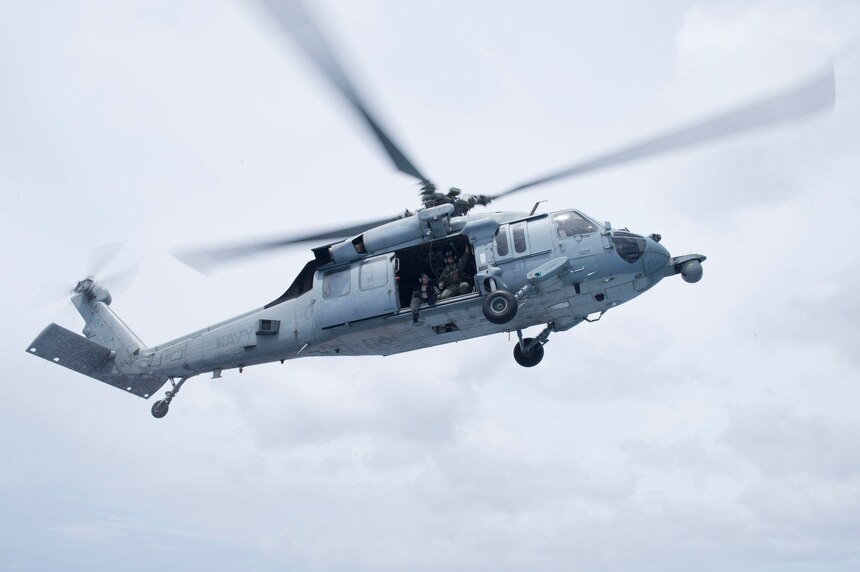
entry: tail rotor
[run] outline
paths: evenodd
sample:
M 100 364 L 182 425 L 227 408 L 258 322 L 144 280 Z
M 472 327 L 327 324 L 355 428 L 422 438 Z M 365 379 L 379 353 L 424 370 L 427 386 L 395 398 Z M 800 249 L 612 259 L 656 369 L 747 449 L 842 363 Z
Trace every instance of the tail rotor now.
M 74 272 L 79 276 L 84 275 L 71 289 L 67 282 L 61 282 L 56 279 L 45 285 L 34 298 L 30 308 L 35 308 L 47 306 L 75 295 L 86 295 L 100 299 L 110 305 L 111 293 L 118 294 L 126 290 L 131 284 L 139 268 L 139 263 L 135 260 L 130 262 L 127 255 L 120 256 L 124 249 L 124 244 L 117 242 L 99 246 L 87 253 L 85 263 L 79 265 L 73 261 L 71 263 L 67 260 L 56 265 L 62 273 L 73 272 L 69 267 L 81 266 L 85 269 L 84 273 Z

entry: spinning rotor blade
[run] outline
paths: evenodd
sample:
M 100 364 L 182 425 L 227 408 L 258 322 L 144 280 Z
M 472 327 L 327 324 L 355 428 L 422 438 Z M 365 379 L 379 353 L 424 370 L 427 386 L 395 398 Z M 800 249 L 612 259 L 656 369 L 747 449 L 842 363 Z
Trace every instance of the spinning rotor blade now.
M 118 242 L 103 245 L 92 250 L 89 255 L 89 271 L 84 277 L 95 281 L 111 290 L 114 295 L 118 294 L 126 290 L 131 284 L 139 269 L 139 261 L 135 258 L 119 266 L 120 254 L 125 246 L 123 243 Z M 109 272 L 105 271 L 109 268 L 113 269 Z M 128 250 L 125 258 L 128 259 Z
M 200 272 L 205 273 L 217 265 L 234 261 L 243 258 L 307 242 L 315 242 L 332 241 L 359 234 L 369 229 L 397 220 L 402 217 L 397 216 L 368 222 L 360 224 L 311 234 L 264 241 L 253 242 L 235 246 L 228 246 L 214 249 L 181 251 L 173 254 L 178 260 Z
M 504 192 L 484 198 L 492 200 L 539 185 L 662 153 L 715 140 L 720 138 L 801 118 L 817 111 L 832 108 L 835 100 L 835 78 L 832 66 L 822 74 L 796 88 L 695 124 L 646 140 L 634 145 L 572 166 L 562 170 L 521 184 Z
M 117 242 L 102 245 L 93 249 L 88 253 L 87 276 L 91 277 L 101 274 L 106 267 L 116 258 L 123 247 L 123 243 Z
M 358 94 L 322 33 L 310 17 L 302 2 L 298 0 L 261 0 L 280 25 L 333 84 L 352 106 L 370 128 L 392 160 L 398 170 L 414 177 L 423 183 L 429 184 L 429 180 L 417 169 L 385 131 Z
M 123 263 L 118 263 L 119 255 L 125 244 L 117 242 L 102 245 L 93 249 L 87 253 L 83 273 L 74 260 L 67 270 L 72 270 L 75 282 L 71 283 L 64 280 L 53 279 L 40 290 L 31 303 L 31 308 L 46 306 L 62 299 L 68 299 L 73 293 L 76 282 L 83 279 L 93 280 L 106 287 L 115 295 L 122 293 L 130 286 L 139 268 L 139 263 L 135 260 Z M 106 272 L 107 268 L 111 268 L 111 272 Z

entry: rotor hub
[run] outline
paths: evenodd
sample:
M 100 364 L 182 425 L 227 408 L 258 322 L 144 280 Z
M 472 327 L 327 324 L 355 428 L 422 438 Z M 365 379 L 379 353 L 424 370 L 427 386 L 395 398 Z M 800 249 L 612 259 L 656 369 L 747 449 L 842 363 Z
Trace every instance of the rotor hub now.
M 94 285 L 94 281 L 90 278 L 85 278 L 77 283 L 74 289 L 74 292 L 81 295 L 86 294 L 92 291 Z

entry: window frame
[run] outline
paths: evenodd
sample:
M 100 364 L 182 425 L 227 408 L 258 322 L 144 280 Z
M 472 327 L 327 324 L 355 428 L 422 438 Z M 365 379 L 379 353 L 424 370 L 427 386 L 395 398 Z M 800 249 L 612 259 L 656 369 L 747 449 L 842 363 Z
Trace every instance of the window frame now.
M 511 251 L 510 248 L 510 242 L 508 239 L 508 232 L 509 224 L 503 224 L 498 228 L 494 241 L 494 249 L 497 256 L 501 258 L 509 256 Z M 499 238 L 503 238 L 502 242 Z M 502 245 L 504 249 L 502 253 Z
M 377 258 L 363 261 L 359 266 L 359 291 L 367 291 L 387 286 L 389 281 L 389 274 L 388 270 L 389 260 L 385 257 Z M 374 265 L 381 265 L 383 281 L 382 283 L 366 286 L 364 285 L 365 277 L 365 268 L 371 267 Z M 375 271 L 370 272 L 371 278 L 375 276 Z
M 323 299 L 328 300 L 339 298 L 349 295 L 351 292 L 351 288 L 352 276 L 351 267 L 347 266 L 342 268 L 330 270 L 323 274 L 322 287 L 322 295 Z M 345 281 L 346 289 L 336 294 L 332 294 L 330 286 L 332 285 L 332 276 L 343 274 L 346 279 Z
M 575 210 L 568 210 L 553 214 L 551 221 L 555 228 L 555 233 L 559 240 L 566 240 L 570 238 L 592 234 L 596 232 L 600 229 L 600 226 L 594 221 L 580 212 Z M 557 220 L 564 215 L 573 215 L 581 219 L 576 223 L 583 221 L 589 224 L 593 228 L 584 232 L 575 232 L 572 234 L 567 234 L 566 229 L 564 232 L 565 236 L 562 236 L 563 227 Z
M 523 221 L 510 225 L 512 238 L 513 248 L 515 255 L 520 255 L 528 253 L 528 241 L 526 229 L 526 221 Z M 520 235 L 518 240 L 518 234 Z M 522 248 L 518 247 L 522 246 Z

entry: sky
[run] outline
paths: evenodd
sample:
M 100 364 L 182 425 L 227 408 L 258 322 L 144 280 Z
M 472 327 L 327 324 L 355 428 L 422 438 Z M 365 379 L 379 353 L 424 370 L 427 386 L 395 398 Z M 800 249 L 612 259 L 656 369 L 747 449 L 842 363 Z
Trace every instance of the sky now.
M 834 61 L 837 93 L 834 111 L 775 129 L 555 183 L 501 200 L 494 207 L 507 210 L 575 208 L 641 234 L 660 233 L 671 254 L 705 253 L 704 278 L 692 286 L 675 277 L 591 324 L 551 336 L 542 364 L 525 370 L 512 360 L 513 339 L 500 335 L 389 357 L 292 360 L 189 381 L 163 420 L 151 418 L 150 403 L 25 354 L 26 345 L 52 320 L 78 332 L 84 324 L 61 294 L 87 273 L 99 246 L 120 242 L 124 249 L 107 273 L 134 266 L 134 281 L 114 294 L 113 308 L 147 344 L 155 344 L 262 305 L 282 293 L 311 254 L 302 248 L 237 264 L 205 277 L 170 256 L 177 249 L 299 233 L 391 215 L 419 205 L 413 180 L 396 172 L 337 94 L 252 2 L 219 1 L 85 2 L 5 2 L 0 27 L 0 236 L 4 269 L 2 351 L 6 411 L 0 422 L 0 550 L 6 570 L 31 570 L 334 570 L 860 570 L 860 334 L 860 275 L 854 232 L 860 210 L 860 5 L 850 1 L 479 2 L 360 0 L 314 2 L 312 8 L 368 100 L 418 167 L 443 186 L 491 195 L 523 180 L 791 86 Z

